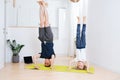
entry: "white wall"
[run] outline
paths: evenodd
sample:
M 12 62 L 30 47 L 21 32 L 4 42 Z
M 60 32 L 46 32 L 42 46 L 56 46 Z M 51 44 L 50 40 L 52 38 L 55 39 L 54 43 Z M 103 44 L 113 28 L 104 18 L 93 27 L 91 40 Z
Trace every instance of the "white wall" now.
M 40 11 L 39 7 L 39 3 L 38 5 L 37 0 L 16 0 L 16 5 L 14 8 L 13 5 L 12 1 L 8 0 L 7 1 L 7 5 L 6 3 L 7 7 L 7 26 L 39 26 L 40 21 L 39 20 L 39 9 Z M 57 26 L 58 22 L 57 23 L 58 18 L 57 20 L 58 14 L 58 8 L 65 8 L 67 6 L 66 2 L 68 1 L 66 0 L 67 1 L 61 0 L 47 0 L 48 5 L 48 9 L 47 7 L 49 14 L 50 12 L 49 16 L 50 24 L 52 24 L 52 27 L 57 27 L 58 25 Z
M 7 38 L 13 40 L 14 39 L 18 42 L 16 43 L 23 44 L 26 46 L 24 47 L 23 47 L 20 53 L 21 59 L 22 61 L 23 57 L 24 56 L 28 56 L 32 55 L 36 53 L 39 53 L 40 51 L 40 41 L 38 39 L 38 28 L 8 28 L 7 31 L 8 31 Z M 9 49 L 7 45 L 7 54 L 6 52 L 7 56 L 6 55 L 7 59 L 6 57 L 7 60 L 5 61 L 10 62 L 11 61 L 11 57 L 12 53 L 10 49 Z
M 22 25 L 27 26 L 38 26 L 39 24 L 39 4 L 38 6 L 37 0 L 29 0 L 31 1 L 27 0 L 16 0 L 15 5 L 15 7 L 13 7 L 13 1 L 11 0 L 6 0 L 6 16 L 7 20 L 6 18 L 7 21 L 6 22 L 7 26 L 24 26 Z
M 70 46 L 69 55 L 72 56 L 75 54 L 75 38 L 76 32 L 75 34 L 76 30 L 76 28 L 77 24 L 76 26 L 77 22 L 77 16 L 80 16 L 80 2 L 76 3 L 69 2 L 70 10 L 70 24 L 69 22 L 70 26 Z
M 4 67 L 4 36 L 3 32 L 4 24 L 4 0 L 0 0 L 0 12 L 1 10 L 0 15 L 0 69 Z
M 37 53 L 41 52 L 40 40 L 39 42 L 38 38 L 38 30 L 37 26 L 33 25 L 36 27 L 33 27 L 29 28 L 31 27 L 24 25 L 27 27 L 21 28 L 23 27 L 16 28 L 18 27 L 12 27 L 12 28 L 8 26 L 15 26 L 13 25 L 7 25 L 7 32 L 8 30 L 7 38 L 10 39 L 8 38 L 12 39 L 16 39 L 17 41 L 18 42 L 25 45 L 25 48 L 24 46 L 20 53 L 21 61 L 23 60 L 23 56 L 27 56 L 36 54 Z M 60 7 L 61 8 L 65 9 L 66 13 L 65 11 L 65 15 L 67 15 L 66 18 L 68 15 L 67 10 L 69 10 L 65 7 L 67 7 L 67 1 L 58 0 L 54 2 L 56 2 L 56 4 L 52 5 L 51 9 L 52 9 L 53 6 L 53 8 L 56 12 L 52 14 L 56 14 L 55 15 L 51 15 L 51 17 L 56 17 L 54 16 L 58 17 L 54 20 L 55 19 L 50 18 L 53 19 L 49 21 L 52 21 L 53 20 L 56 22 L 52 22 L 51 25 L 53 24 L 53 26 L 54 24 L 53 29 L 58 29 L 58 38 L 56 39 L 54 39 L 54 49 L 57 56 L 60 55 L 68 55 L 68 50 L 69 38 L 68 34 L 69 36 L 69 29 L 68 29 L 69 27 L 67 22 L 64 23 L 67 23 L 63 26 L 56 24 L 59 22 L 58 19 L 59 16 L 62 16 L 62 14 L 60 15 L 58 15 L 58 11 Z M 5 56 L 8 58 L 6 58 L 7 60 L 5 61 L 10 62 L 11 62 L 11 54 L 12 56 L 11 52 L 12 53 L 8 47 L 7 48 L 7 54 L 9 55 Z M 57 5 L 57 9 L 54 8 L 56 7 Z M 51 14 L 50 12 L 49 10 L 49 14 Z M 9 22 L 9 23 L 13 23 L 11 22 L 13 21 Z M 51 5 L 52 3 L 52 2 L 51 0 Z M 12 7 L 11 9 L 13 9 Z M 66 19 L 65 21 L 67 21 Z
M 87 0 L 80 0 L 79 2 L 75 3 L 69 2 L 70 10 L 70 24 L 69 22 L 70 26 L 70 46 L 69 55 L 72 56 L 75 54 L 76 47 L 75 46 L 76 30 L 77 30 L 77 18 L 79 15 L 80 19 L 82 25 L 82 18 L 83 16 L 87 16 L 86 13 L 87 13 L 87 9 L 85 8 L 87 8 L 86 3 L 87 5 Z
M 89 59 L 92 62 L 96 64 L 111 70 L 120 73 L 120 55 L 120 34 L 119 36 L 120 32 L 120 9 L 119 11 L 120 4 L 119 6 L 120 0 L 89 0 L 88 3 L 88 25 L 87 30 L 88 28 L 87 37 L 87 48 Z

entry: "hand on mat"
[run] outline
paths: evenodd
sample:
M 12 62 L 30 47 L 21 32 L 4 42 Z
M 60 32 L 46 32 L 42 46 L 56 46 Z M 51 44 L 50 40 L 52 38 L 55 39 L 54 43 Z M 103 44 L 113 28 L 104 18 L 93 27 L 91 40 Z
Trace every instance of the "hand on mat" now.
M 33 70 L 39 70 L 39 68 L 33 68 Z
M 72 69 L 68 68 L 67 67 L 66 71 L 70 71 Z
M 71 70 L 71 69 L 70 65 L 67 69 L 67 70 Z
M 40 66 L 36 65 L 34 67 L 35 70 L 39 70 L 40 68 Z
M 51 66 L 50 69 L 53 70 L 56 68 L 53 66 Z
M 90 70 L 86 70 L 88 71 L 86 72 L 91 74 L 92 72 Z

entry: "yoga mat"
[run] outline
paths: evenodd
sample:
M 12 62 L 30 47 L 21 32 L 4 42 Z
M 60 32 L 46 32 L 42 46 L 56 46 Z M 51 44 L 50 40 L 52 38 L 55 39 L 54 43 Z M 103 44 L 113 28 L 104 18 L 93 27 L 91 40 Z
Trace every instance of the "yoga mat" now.
M 68 66 L 58 65 L 54 65 L 54 69 L 52 70 L 51 71 L 50 67 L 44 67 L 44 65 L 43 64 L 39 64 L 37 65 L 41 67 L 39 69 L 35 69 L 34 64 L 29 64 L 25 66 L 26 69 L 37 70 L 45 70 L 50 71 L 63 72 L 71 72 L 84 73 L 92 73 L 93 75 L 94 71 L 94 67 L 90 67 L 89 70 L 89 72 L 88 72 L 85 70 L 80 70 L 72 69 L 68 70 Z

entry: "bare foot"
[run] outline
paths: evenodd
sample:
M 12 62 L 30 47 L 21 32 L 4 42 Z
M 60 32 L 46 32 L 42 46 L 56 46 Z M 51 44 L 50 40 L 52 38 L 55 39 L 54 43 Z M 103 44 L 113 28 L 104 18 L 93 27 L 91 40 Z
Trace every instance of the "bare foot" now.
M 39 5 L 46 7 L 48 6 L 48 3 L 43 0 L 39 0 L 37 1 Z
M 75 3 L 81 1 L 79 0 L 70 0 L 70 1 Z
M 44 0 L 39 0 L 36 2 L 42 2 Z
M 80 17 L 77 16 L 78 23 L 80 23 Z
M 44 7 L 48 7 L 48 3 L 44 1 L 42 3 Z
M 83 24 L 87 23 L 86 22 L 86 16 L 83 16 Z
M 42 1 L 43 3 L 43 0 L 38 0 L 40 1 L 37 1 L 39 5 L 43 5 Z
M 44 0 L 38 0 L 40 1 L 36 1 L 38 2 L 40 6 L 44 6 L 44 7 L 48 5 Z

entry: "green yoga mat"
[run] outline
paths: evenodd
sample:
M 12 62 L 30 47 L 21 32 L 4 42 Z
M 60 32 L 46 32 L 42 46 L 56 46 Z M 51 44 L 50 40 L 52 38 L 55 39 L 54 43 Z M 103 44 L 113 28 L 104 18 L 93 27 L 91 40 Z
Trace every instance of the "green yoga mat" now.
M 56 65 L 54 65 L 54 69 L 51 71 L 62 72 L 71 72 L 84 73 L 94 73 L 94 67 L 90 67 L 89 70 L 89 72 L 88 72 L 85 70 L 80 70 L 72 69 L 68 70 L 68 66 Z M 45 70 L 50 71 L 52 70 L 48 67 L 44 67 L 44 65 L 42 64 L 38 64 L 39 67 L 40 65 L 40 69 L 37 70 Z M 28 69 L 33 69 L 31 70 L 35 69 L 34 64 L 28 64 L 30 65 L 26 65 L 25 68 Z

